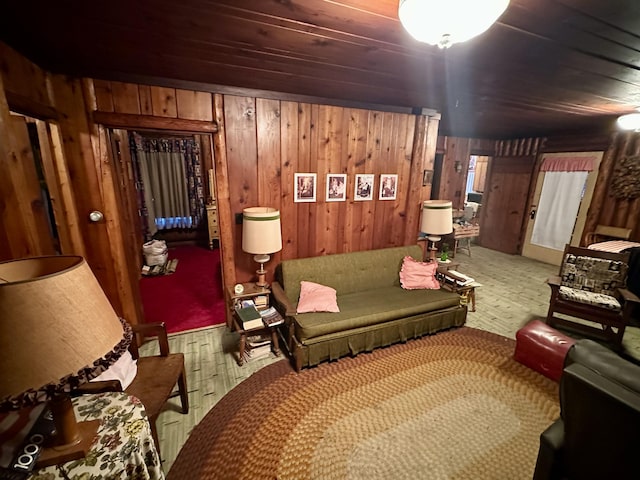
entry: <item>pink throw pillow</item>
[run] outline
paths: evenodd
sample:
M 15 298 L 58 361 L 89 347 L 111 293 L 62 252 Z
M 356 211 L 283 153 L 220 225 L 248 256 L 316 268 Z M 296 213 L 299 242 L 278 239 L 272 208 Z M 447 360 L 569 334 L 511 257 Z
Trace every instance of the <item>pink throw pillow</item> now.
M 437 262 L 420 262 L 415 260 L 409 256 L 405 256 L 400 273 L 400 280 L 402 288 L 407 289 L 440 289 L 440 284 L 435 277 L 435 272 L 438 266 Z
M 324 312 L 331 312 L 336 313 L 340 311 L 337 304 L 336 290 L 330 287 L 307 281 L 301 281 L 301 287 L 299 300 L 297 308 L 297 313 Z

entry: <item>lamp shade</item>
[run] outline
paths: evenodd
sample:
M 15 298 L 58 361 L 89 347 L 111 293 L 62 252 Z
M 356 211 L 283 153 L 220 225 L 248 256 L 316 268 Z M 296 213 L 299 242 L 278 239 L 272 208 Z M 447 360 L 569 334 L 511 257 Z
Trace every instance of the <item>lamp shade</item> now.
M 400 0 L 398 13 L 400 21 L 404 27 L 416 40 L 445 48 L 454 43 L 466 41 L 486 31 L 502 14 L 509 4 L 509 0 Z
M 0 405 L 3 409 L 40 403 L 62 392 L 67 392 L 105 370 L 127 349 L 132 336 L 130 327 L 118 317 L 84 259 L 77 256 L 47 256 L 0 262 L 0 379 Z
M 280 212 L 274 208 L 268 207 L 251 207 L 243 209 L 243 225 L 242 248 L 245 252 L 258 255 L 271 254 L 280 251 L 282 246 L 280 216 Z
M 451 233 L 453 231 L 452 216 L 452 202 L 445 200 L 429 200 L 423 202 L 423 206 L 421 224 L 421 232 L 422 232 L 432 235 L 442 235 Z

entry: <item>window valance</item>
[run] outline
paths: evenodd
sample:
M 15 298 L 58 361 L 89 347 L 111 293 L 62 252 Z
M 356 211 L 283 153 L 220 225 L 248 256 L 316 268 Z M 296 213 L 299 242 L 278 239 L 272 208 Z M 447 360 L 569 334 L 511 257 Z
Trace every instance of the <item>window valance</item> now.
M 562 171 L 566 172 L 587 171 L 592 171 L 594 168 L 595 158 L 592 156 L 546 156 L 541 166 L 541 171 Z

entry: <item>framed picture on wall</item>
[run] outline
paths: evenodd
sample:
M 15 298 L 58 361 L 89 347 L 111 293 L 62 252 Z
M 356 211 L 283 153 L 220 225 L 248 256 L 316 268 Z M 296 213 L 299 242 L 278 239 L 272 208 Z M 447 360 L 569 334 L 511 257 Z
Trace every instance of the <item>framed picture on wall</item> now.
M 355 181 L 355 185 L 354 200 L 358 201 L 373 200 L 373 194 L 374 174 L 356 174 Z
M 326 202 L 345 201 L 346 199 L 346 184 L 347 174 L 336 174 L 328 173 L 326 180 Z
M 294 189 L 295 193 L 294 202 L 316 202 L 316 190 L 317 186 L 316 181 L 317 173 L 294 173 Z
M 379 200 L 395 200 L 397 193 L 397 186 L 398 174 L 380 174 Z

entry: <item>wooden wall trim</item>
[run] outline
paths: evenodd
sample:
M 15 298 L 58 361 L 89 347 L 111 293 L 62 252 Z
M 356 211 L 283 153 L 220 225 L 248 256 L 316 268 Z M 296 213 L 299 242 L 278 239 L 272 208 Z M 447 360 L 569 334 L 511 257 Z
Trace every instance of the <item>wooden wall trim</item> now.
M 32 117 L 47 120 L 55 120 L 58 118 L 58 114 L 56 110 L 50 106 L 44 105 L 28 97 L 15 93 L 7 91 L 6 94 L 7 103 L 12 111 Z
M 172 88 L 214 93 L 237 96 L 252 97 L 300 103 L 319 104 L 333 106 L 398 113 L 411 114 L 413 110 L 411 107 L 406 107 L 345 100 L 339 99 L 281 92 L 271 90 L 253 89 L 226 85 L 205 83 L 149 76 L 123 74 L 114 76 L 109 80 L 124 82 L 129 82 L 143 85 L 168 87 Z M 434 110 L 424 109 L 439 116 L 440 114 Z
M 216 133 L 218 130 L 218 126 L 215 121 L 209 122 L 205 121 L 163 117 L 148 115 L 127 114 L 95 111 L 92 114 L 94 123 L 103 125 L 114 128 L 133 129 L 146 129 L 179 132 L 202 133 Z
M 223 288 L 236 283 L 236 278 L 233 233 L 233 216 L 230 205 L 229 176 L 227 167 L 226 142 L 226 130 L 224 118 L 224 97 L 216 93 L 213 97 L 213 108 L 214 120 L 217 124 L 219 129 L 218 134 L 213 136 L 213 141 L 216 188 L 216 199 L 218 210 L 220 237 L 220 245 L 222 269 Z

